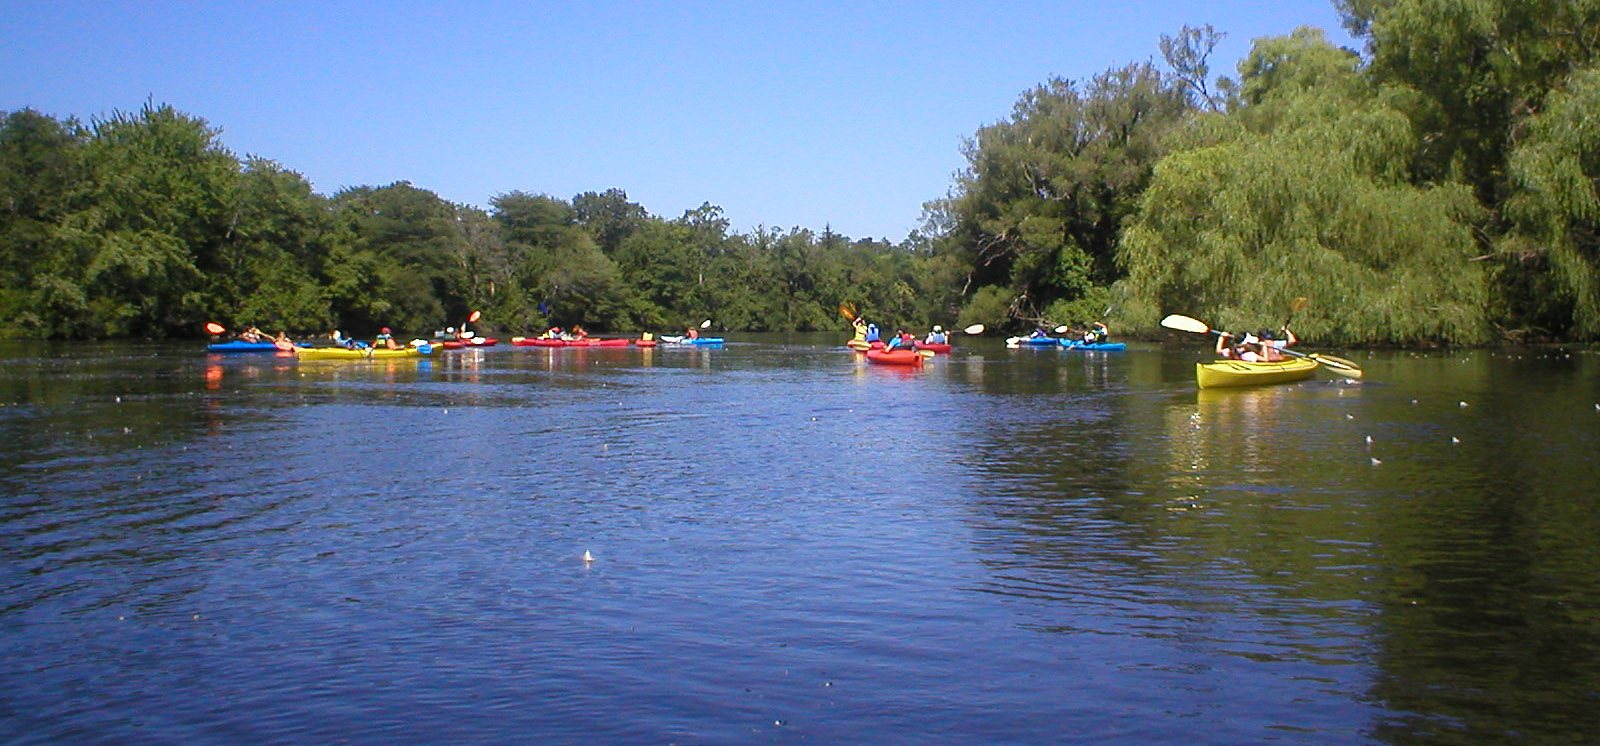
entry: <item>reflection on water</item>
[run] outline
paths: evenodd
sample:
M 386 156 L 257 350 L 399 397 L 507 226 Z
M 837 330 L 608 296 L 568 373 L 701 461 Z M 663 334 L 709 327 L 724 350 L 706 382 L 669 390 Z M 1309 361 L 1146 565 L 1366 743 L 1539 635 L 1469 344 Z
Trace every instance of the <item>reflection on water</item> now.
M 872 365 L 821 335 L 735 339 L 723 348 L 476 348 L 415 360 L 345 362 L 206 355 L 162 344 L 0 346 L 0 657 L 0 739 L 9 742 L 508 742 L 1060 742 L 1173 743 L 1584 742 L 1600 723 L 1591 706 L 1600 685 L 1600 522 L 1591 500 L 1600 443 L 1600 356 L 1582 351 L 1359 356 L 1367 379 L 1196 392 L 1193 350 L 1137 344 L 1126 353 L 1014 350 L 973 338 L 914 369 Z

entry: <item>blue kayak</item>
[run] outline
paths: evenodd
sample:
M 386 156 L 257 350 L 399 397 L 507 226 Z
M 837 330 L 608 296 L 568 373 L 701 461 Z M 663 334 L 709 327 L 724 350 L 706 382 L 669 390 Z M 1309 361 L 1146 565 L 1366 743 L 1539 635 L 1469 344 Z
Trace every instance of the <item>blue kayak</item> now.
M 686 337 L 678 336 L 663 336 L 658 338 L 663 342 L 670 344 L 685 345 L 706 345 L 719 346 L 724 343 L 724 339 L 719 337 L 700 337 L 691 339 Z
M 1086 343 L 1076 340 L 1061 340 L 1061 346 L 1067 349 L 1073 349 L 1085 351 L 1121 351 L 1126 349 L 1125 343 Z
M 247 342 L 240 340 L 236 340 L 228 342 L 207 344 L 207 352 L 230 353 L 255 352 L 277 352 L 278 348 L 274 342 Z
M 1007 340 L 1008 345 L 1015 346 L 1038 347 L 1055 347 L 1066 343 L 1068 341 L 1057 338 L 1044 336 L 1045 337 L 1023 337 L 1011 338 Z

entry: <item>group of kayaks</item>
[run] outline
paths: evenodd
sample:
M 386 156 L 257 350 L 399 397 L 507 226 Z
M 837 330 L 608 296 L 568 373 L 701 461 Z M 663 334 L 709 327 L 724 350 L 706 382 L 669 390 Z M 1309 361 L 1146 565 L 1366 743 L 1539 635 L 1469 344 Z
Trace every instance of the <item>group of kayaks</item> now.
M 1007 346 L 1015 348 L 1056 348 L 1087 351 L 1123 351 L 1127 346 L 1123 343 L 1101 342 L 1086 342 L 1081 339 L 1073 339 L 1043 336 L 1033 337 L 1013 337 L 1006 340 Z
M 499 344 L 499 339 L 473 336 L 439 341 L 413 340 L 409 345 L 393 348 L 366 346 L 313 346 L 302 342 L 293 344 L 270 341 L 251 342 L 238 340 L 208 344 L 207 352 L 224 354 L 243 353 L 286 353 L 304 359 L 333 360 L 359 360 L 427 357 L 439 351 L 493 346 Z M 510 341 L 513 346 L 565 348 L 606 348 L 636 346 L 646 348 L 657 346 L 657 338 L 647 336 L 641 339 L 588 337 L 577 339 L 534 337 L 514 337 Z M 722 337 L 700 337 L 664 336 L 659 338 L 659 343 L 670 345 L 720 346 L 725 342 Z
M 1292 357 L 1273 361 L 1219 360 L 1196 363 L 1196 383 L 1202 389 L 1266 385 L 1306 380 L 1323 366 L 1336 375 L 1359 379 L 1363 372 L 1352 362 L 1330 356 L 1285 350 Z M 428 357 L 438 351 L 497 345 L 497 338 L 465 337 L 438 341 L 414 340 L 408 345 L 396 348 L 374 347 L 312 346 L 302 343 L 236 340 L 209 344 L 206 351 L 213 353 L 281 352 L 312 360 L 366 360 Z M 515 337 L 510 340 L 513 346 L 580 348 L 654 347 L 658 344 L 693 346 L 722 346 L 722 337 L 660 336 L 646 335 L 642 338 L 589 338 Z M 953 344 L 916 342 L 913 349 L 889 349 L 882 341 L 849 340 L 845 346 L 864 355 L 868 363 L 889 366 L 918 366 L 935 355 L 951 353 Z M 1079 339 L 1033 336 L 1007 338 L 1009 348 L 1052 348 L 1085 351 L 1124 351 L 1125 343 L 1088 343 Z M 1169 316 L 1162 325 L 1185 331 L 1216 333 L 1200 322 L 1181 316 Z
M 659 344 L 684 345 L 721 346 L 725 341 L 720 337 L 703 337 L 663 336 L 658 338 L 629 339 L 625 338 L 592 338 L 570 339 L 539 337 L 533 338 L 515 337 L 510 342 L 516 346 L 561 347 L 622 347 L 635 346 L 643 348 L 655 347 Z

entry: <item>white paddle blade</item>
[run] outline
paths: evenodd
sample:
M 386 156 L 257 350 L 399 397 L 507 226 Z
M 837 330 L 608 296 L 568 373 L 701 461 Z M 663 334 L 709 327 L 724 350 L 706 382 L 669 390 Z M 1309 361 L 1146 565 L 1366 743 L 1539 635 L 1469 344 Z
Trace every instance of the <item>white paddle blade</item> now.
M 1070 327 L 1067 325 L 1061 325 L 1054 327 L 1053 331 L 1056 333 L 1064 333 L 1070 331 Z
M 1173 314 L 1162 319 L 1160 324 L 1165 327 L 1177 330 L 1202 334 L 1210 332 L 1210 328 L 1201 321 L 1183 315 Z
M 985 330 L 985 326 L 982 324 L 974 324 L 963 329 L 964 334 L 975 335 L 982 334 Z
M 711 324 L 711 319 L 706 319 L 700 324 L 700 328 L 704 329 L 708 328 Z

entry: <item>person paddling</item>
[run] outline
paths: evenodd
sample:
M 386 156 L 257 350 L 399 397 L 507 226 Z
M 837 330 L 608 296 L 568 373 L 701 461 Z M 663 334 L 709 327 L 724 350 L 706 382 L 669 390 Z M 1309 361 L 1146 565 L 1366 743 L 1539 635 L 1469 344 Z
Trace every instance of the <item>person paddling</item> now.
M 898 349 L 908 351 L 915 351 L 915 337 L 903 329 L 899 329 L 896 334 L 886 345 L 886 349 L 891 351 Z

